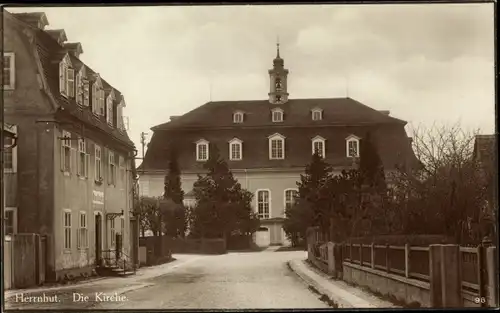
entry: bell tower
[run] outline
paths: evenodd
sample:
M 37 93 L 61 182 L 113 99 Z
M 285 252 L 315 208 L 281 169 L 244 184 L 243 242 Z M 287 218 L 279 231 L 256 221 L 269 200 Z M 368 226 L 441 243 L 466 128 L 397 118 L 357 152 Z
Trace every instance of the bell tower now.
M 287 102 L 289 94 L 287 91 L 287 78 L 289 71 L 284 68 L 284 60 L 280 57 L 279 44 L 279 40 L 277 43 L 277 55 L 273 62 L 273 69 L 269 69 L 270 81 L 270 92 L 268 93 L 269 97 L 269 102 L 273 104 L 281 104 Z

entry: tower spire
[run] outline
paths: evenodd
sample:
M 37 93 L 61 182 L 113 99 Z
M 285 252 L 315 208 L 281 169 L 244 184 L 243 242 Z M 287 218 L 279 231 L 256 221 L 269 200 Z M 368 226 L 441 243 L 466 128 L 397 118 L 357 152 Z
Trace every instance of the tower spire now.
M 279 40 L 279 34 L 277 37 L 277 58 L 280 58 L 280 54 L 279 51 L 280 53 L 279 48 L 280 45 Z

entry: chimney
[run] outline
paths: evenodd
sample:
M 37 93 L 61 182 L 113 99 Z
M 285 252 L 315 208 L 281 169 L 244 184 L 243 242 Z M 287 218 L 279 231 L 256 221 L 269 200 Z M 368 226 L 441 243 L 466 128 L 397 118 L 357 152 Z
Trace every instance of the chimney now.
M 388 110 L 379 110 L 379 112 L 385 115 L 389 116 L 390 115 L 390 111 Z
M 59 29 L 55 30 L 46 30 L 46 34 L 47 33 L 53 38 L 58 41 L 58 42 L 61 46 L 64 42 L 67 41 L 67 37 L 65 32 L 64 29 Z
M 73 43 L 64 43 L 64 47 L 68 52 L 70 54 L 77 58 L 83 53 L 83 49 L 81 43 L 77 42 Z
M 170 121 L 173 121 L 179 118 L 181 116 L 170 116 Z
M 44 30 L 45 26 L 49 25 L 46 15 L 42 12 L 32 12 L 30 13 L 14 13 L 13 15 L 17 18 L 30 25 L 39 29 Z

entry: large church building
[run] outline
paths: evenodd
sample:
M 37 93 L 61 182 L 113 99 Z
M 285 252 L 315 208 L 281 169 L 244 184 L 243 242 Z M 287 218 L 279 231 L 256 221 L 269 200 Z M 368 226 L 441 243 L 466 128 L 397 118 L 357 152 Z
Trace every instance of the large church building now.
M 187 196 L 186 202 L 193 203 L 189 197 L 198 174 L 204 174 L 203 165 L 208 159 L 210 149 L 217 147 L 241 185 L 254 194 L 254 208 L 261 219 L 261 228 L 253 238 L 260 246 L 288 244 L 282 226 L 286 207 L 291 204 L 299 180 L 314 151 L 318 150 L 322 157 L 338 171 L 352 167 L 354 158 L 359 156 L 359 141 L 369 132 L 378 149 L 386 172 L 394 171 L 397 165 L 406 163 L 415 159 L 409 139 L 405 131 L 406 122 L 390 116 L 388 111 L 378 111 L 350 98 L 319 98 L 297 99 L 290 98 L 287 81 L 289 72 L 284 66 L 284 60 L 280 57 L 278 45 L 277 55 L 273 62 L 273 68 L 269 70 L 270 86 L 267 99 L 259 100 L 242 100 L 209 102 L 181 116 L 173 117 L 169 122 L 153 127 L 153 135 L 143 162 L 139 169 L 141 194 L 149 196 L 159 196 L 163 194 L 164 178 L 168 165 L 169 150 L 175 145 L 182 174 L 182 187 Z

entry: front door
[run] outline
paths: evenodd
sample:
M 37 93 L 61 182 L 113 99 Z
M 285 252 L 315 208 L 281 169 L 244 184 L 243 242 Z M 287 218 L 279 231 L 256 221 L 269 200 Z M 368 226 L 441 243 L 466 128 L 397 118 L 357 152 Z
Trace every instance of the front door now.
M 96 259 L 95 263 L 97 267 L 101 265 L 102 257 L 102 216 L 101 214 L 97 214 L 96 216 L 95 214 L 95 255 Z

